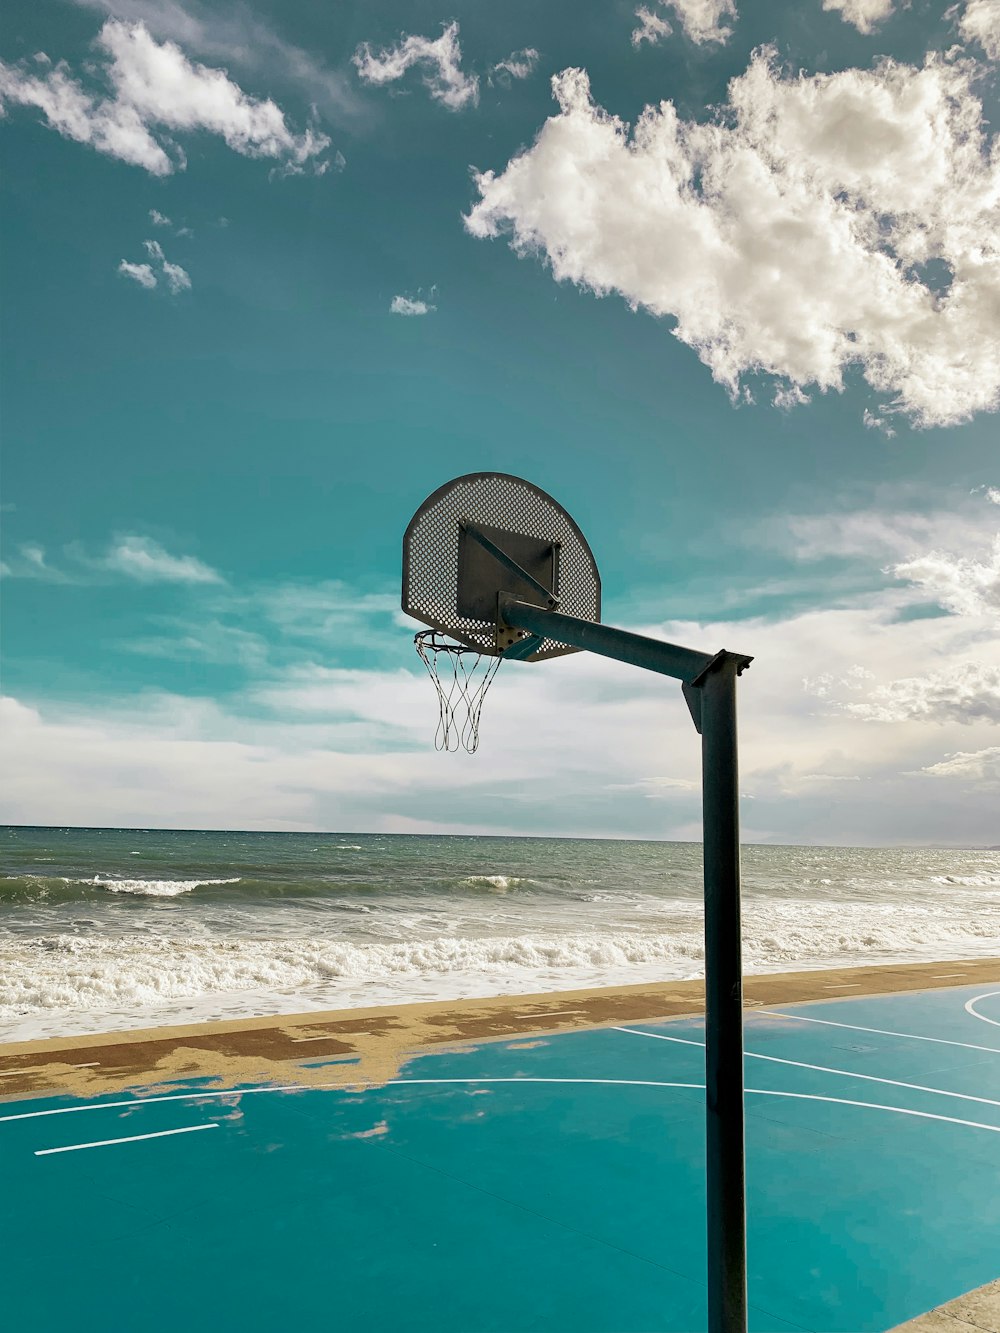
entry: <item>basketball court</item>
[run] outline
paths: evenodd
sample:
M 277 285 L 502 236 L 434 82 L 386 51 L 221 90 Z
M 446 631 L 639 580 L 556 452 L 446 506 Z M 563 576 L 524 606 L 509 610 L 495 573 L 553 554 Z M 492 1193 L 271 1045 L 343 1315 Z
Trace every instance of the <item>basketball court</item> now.
M 702 745 L 706 981 L 635 994 L 641 987 L 479 1004 L 472 1020 L 379 1012 L 233 1025 L 15 1050 L 0 1055 L 0 1084 L 18 1094 L 0 1114 L 8 1315 L 16 1329 L 238 1330 L 278 1327 L 441 1333 L 738 1333 L 786 1330 L 856 1333 L 888 1329 L 998 1277 L 1000 1256 L 1000 978 L 995 961 L 742 978 L 736 691 L 750 656 L 678 646 L 602 624 L 598 567 L 578 526 L 546 492 L 506 473 L 472 473 L 441 486 L 419 507 L 404 535 L 402 609 L 426 626 L 415 642 L 439 694 L 438 749 L 477 749 L 480 706 L 500 658 L 535 663 L 573 651 L 591 651 L 676 680 Z M 421 1039 L 405 1043 L 406 1022 L 418 1022 Z
M 513 1036 L 415 1053 L 381 1085 L 350 1085 L 354 1058 L 309 1057 L 325 1049 L 322 1018 L 295 1019 L 299 1055 L 284 1079 L 226 1087 L 207 1077 L 150 1084 L 115 1094 L 9 1097 L 0 1106 L 6 1313 L 10 1328 L 192 1330 L 288 1327 L 475 1333 L 687 1333 L 707 1327 L 704 1024 L 698 1015 L 551 1031 L 587 1015 L 550 994 L 543 1004 L 507 1001 Z M 887 1329 L 999 1276 L 1000 1253 L 1000 974 L 982 962 L 936 966 L 921 989 L 849 999 L 873 983 L 850 972 L 812 974 L 816 1001 L 790 1004 L 749 1001 L 745 1032 L 749 1328 L 854 1333 Z M 58 1058 L 95 1077 L 107 1056 L 91 1041 Z M 4 1053 L 2 1073 L 8 1084 L 44 1066 L 44 1056 Z

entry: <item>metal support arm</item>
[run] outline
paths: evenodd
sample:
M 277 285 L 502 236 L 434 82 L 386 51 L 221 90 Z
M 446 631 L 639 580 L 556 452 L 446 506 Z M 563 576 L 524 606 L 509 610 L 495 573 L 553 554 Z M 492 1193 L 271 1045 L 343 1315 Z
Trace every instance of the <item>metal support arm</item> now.
M 526 603 L 509 594 L 500 593 L 499 610 L 503 623 L 578 649 L 585 650 L 694 684 L 700 684 L 700 678 L 723 654 L 704 653 L 614 627 L 570 616 Z M 737 654 L 724 654 L 734 659 L 740 673 L 753 659 Z

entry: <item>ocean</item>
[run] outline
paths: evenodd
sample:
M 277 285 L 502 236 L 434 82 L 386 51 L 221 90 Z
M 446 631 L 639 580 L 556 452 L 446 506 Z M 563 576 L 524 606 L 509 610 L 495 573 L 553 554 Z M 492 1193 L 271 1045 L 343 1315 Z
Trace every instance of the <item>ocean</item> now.
M 697 977 L 703 974 L 701 850 L 698 844 L 645 841 L 414 835 L 221 832 L 9 827 L 0 829 L 0 1040 L 11 1041 L 165 1024 L 415 1001 L 536 992 Z M 750 845 L 744 849 L 744 959 L 747 972 L 1000 955 L 1000 851 L 846 848 Z

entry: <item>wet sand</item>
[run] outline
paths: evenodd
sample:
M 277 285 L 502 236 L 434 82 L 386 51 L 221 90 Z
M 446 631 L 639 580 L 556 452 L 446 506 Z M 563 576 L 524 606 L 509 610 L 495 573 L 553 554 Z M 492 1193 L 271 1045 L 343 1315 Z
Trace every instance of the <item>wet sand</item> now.
M 218 1089 L 251 1083 L 311 1085 L 377 1085 L 395 1076 L 410 1057 L 479 1042 L 699 1014 L 704 1012 L 704 982 L 699 980 L 641 985 L 243 1019 L 220 1023 L 159 1028 L 0 1044 L 0 1099 L 67 1094 L 84 1097 L 155 1088 L 202 1077 Z M 982 984 L 1000 984 L 1000 958 L 847 968 L 746 976 L 743 984 L 746 1008 Z M 303 1061 L 338 1060 L 319 1069 L 303 1068 Z

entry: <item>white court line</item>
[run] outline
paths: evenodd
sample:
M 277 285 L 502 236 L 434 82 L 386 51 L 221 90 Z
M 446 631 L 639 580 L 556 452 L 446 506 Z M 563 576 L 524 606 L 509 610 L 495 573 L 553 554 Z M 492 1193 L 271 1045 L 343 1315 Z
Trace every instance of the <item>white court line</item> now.
M 982 994 L 971 999 L 964 1005 L 964 1009 L 972 1016 L 982 1021 L 992 1025 L 1000 1027 L 1000 1021 L 989 1018 L 979 1013 L 974 1007 L 975 1004 L 984 999 L 1000 995 L 1000 991 L 995 991 Z
M 967 975 L 965 972 L 957 972 L 959 973 L 945 974 L 932 974 L 932 979 L 947 979 Z
M 34 1151 L 34 1155 L 38 1156 L 54 1154 L 144 1140 L 192 1132 L 219 1127 L 217 1122 L 179 1128 L 140 1135 L 130 1136 L 39 1150 Z
M 832 984 L 824 984 L 823 988 L 830 989 L 859 988 L 862 983 L 836 983 Z
M 308 1092 L 312 1090 L 349 1093 L 353 1097 L 362 1092 L 379 1092 L 381 1086 L 458 1084 L 482 1086 L 497 1084 L 597 1084 L 619 1088 L 686 1088 L 704 1093 L 705 1084 L 685 1084 L 642 1078 L 393 1078 L 386 1084 L 375 1086 L 364 1084 L 289 1084 L 275 1088 L 240 1088 L 239 1097 L 245 1097 L 249 1093 L 272 1092 Z M 996 1134 L 1000 1134 L 1000 1125 L 985 1125 L 976 1120 L 959 1120 L 954 1116 L 937 1116 L 928 1110 L 912 1110 L 905 1106 L 884 1106 L 872 1101 L 852 1101 L 845 1097 L 825 1097 L 809 1092 L 778 1092 L 771 1088 L 745 1088 L 744 1091 L 759 1097 L 788 1097 L 796 1101 L 822 1101 L 841 1106 L 866 1106 L 870 1110 L 893 1110 L 901 1116 L 915 1116 L 921 1120 L 939 1120 L 951 1125 L 964 1125 L 971 1129 L 987 1129 Z M 208 1093 L 172 1093 L 165 1097 L 138 1098 L 134 1101 L 104 1102 L 95 1106 L 63 1106 L 50 1110 L 30 1110 L 14 1116 L 0 1116 L 0 1120 L 33 1120 L 40 1116 L 62 1116 L 74 1110 L 111 1110 L 119 1106 L 142 1106 L 165 1101 L 195 1101 L 209 1097 L 233 1097 L 233 1088 L 224 1092 Z M 124 1142 L 128 1140 L 108 1140 L 108 1142 Z
M 625 1086 L 683 1088 L 704 1090 L 704 1085 L 643 1080 L 584 1079 L 554 1078 L 516 1078 L 469 1078 L 392 1080 L 386 1086 L 442 1084 L 473 1084 L 480 1085 L 520 1083 L 595 1084 Z M 901 1107 L 870 1103 L 821 1095 L 767 1089 L 745 1088 L 747 1094 L 816 1101 L 886 1111 L 1000 1133 L 1000 1125 L 990 1125 Z
M 756 1012 L 765 1016 L 821 1024 L 851 1030 L 944 1044 L 996 1054 L 1000 1054 L 1000 1048 L 992 1048 L 954 1040 L 874 1028 L 829 1020 L 825 1020 L 801 1015 L 761 1009 Z
M 437 1085 L 457 1085 L 542 1084 L 619 1086 L 705 1090 L 705 1084 L 644 1080 L 521 1077 L 490 1078 L 466 1078 L 392 1080 L 382 1085 L 353 1084 L 264 1086 L 240 1089 L 238 1095 L 317 1090 L 337 1091 L 351 1095 L 378 1090 L 385 1086 Z M 820 1095 L 765 1089 L 745 1088 L 747 1094 L 815 1101 L 879 1110 L 1000 1133 L 1000 1127 L 912 1109 Z M 208 1096 L 232 1097 L 234 1090 L 211 1093 L 172 1094 L 157 1098 L 53 1109 L 0 1117 L 0 1122 L 35 1118 L 54 1114 L 109 1109 L 123 1106 L 136 1107 L 156 1102 L 185 1101 L 203 1099 Z
M 295 1043 L 302 1043 L 337 1039 L 335 1034 L 324 1034 L 326 1035 L 301 1038 L 295 1038 L 289 1039 Z
M 0 1117 L 0 1123 L 24 1120 L 62 1114 L 125 1108 L 133 1109 L 147 1105 L 179 1101 L 201 1100 L 219 1098 L 229 1098 L 257 1093 L 303 1091 L 313 1087 L 333 1089 L 342 1085 L 320 1085 L 301 1084 L 297 1085 L 275 1085 L 246 1088 L 171 1094 L 152 1097 L 54 1108 L 10 1115 Z
M 929 1093 L 1000 1107 L 1000 1101 L 923 1085 L 916 1085 L 908 1082 L 787 1059 L 744 1050 L 745 1057 L 821 1072 L 838 1075 Z M 704 1048 L 705 1043 L 691 1040 L 620 1027 L 616 1027 L 611 1030 L 631 1035 L 642 1036 L 654 1039 Z

